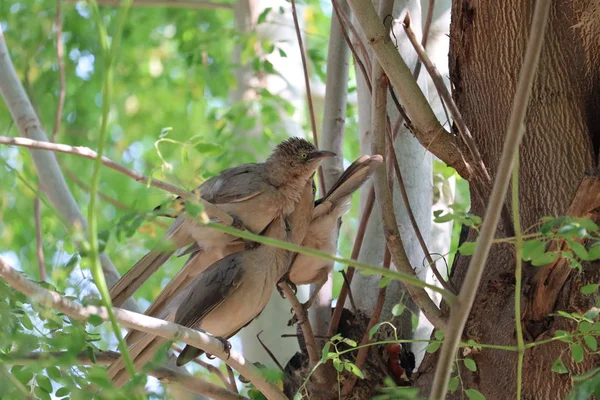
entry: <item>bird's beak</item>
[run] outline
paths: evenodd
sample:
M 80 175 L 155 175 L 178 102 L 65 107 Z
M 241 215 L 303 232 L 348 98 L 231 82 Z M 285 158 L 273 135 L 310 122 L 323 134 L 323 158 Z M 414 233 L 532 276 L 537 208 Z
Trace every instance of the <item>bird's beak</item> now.
M 329 151 L 314 151 L 308 155 L 308 159 L 311 160 L 320 160 L 326 158 L 333 157 L 337 155 L 336 153 Z

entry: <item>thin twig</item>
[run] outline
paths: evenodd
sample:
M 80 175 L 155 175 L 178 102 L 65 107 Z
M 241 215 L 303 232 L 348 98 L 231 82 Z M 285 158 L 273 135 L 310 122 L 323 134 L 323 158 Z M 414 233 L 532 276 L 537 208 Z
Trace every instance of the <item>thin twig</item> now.
M 459 110 L 443 80 L 443 78 L 427 54 L 423 46 L 418 41 L 410 25 L 410 15 L 407 11 L 403 24 L 407 37 L 415 49 L 420 60 L 421 60 L 429 74 L 443 102 L 447 105 L 462 138 L 469 150 L 473 159 L 479 166 L 484 177 L 487 182 L 491 182 L 491 178 L 475 142 Z
M 535 7 L 527 47 L 516 90 L 504 145 L 496 177 L 475 250 L 468 267 L 457 302 L 452 308 L 449 322 L 439 357 L 431 391 L 430 398 L 436 400 L 445 398 L 454 357 L 467 319 L 473 304 L 481 279 L 492 242 L 502 210 L 514 163 L 514 156 L 518 151 L 524 131 L 522 128 L 539 60 L 549 13 L 552 2 L 544 0 L 537 0 Z
M 358 65 L 360 70 L 362 71 L 363 77 L 365 77 L 365 81 L 369 87 L 369 91 L 371 91 L 371 80 L 369 72 L 365 67 L 365 62 L 370 65 L 370 60 L 366 60 L 363 62 L 357 52 L 354 45 L 350 39 L 348 31 L 347 26 L 351 24 L 347 15 L 344 10 L 340 10 L 340 6 L 337 0 L 332 0 L 333 9 L 337 16 L 340 26 L 341 30 L 346 42 L 352 53 L 356 64 Z M 361 44 L 360 38 L 356 38 Z
M 386 165 L 382 164 L 376 170 L 374 176 L 374 184 L 376 197 L 380 207 L 386 242 L 397 270 L 416 277 L 414 270 L 411 266 L 402 242 L 396 221 L 392 199 L 392 195 L 387 183 Z M 374 61 L 373 71 L 372 120 L 372 128 L 373 136 L 372 150 L 373 154 L 385 154 L 386 131 L 386 123 L 387 109 L 386 111 L 388 80 L 378 61 Z M 440 310 L 431 299 L 425 290 L 412 287 L 405 286 L 411 298 L 431 323 L 438 328 L 444 328 L 446 321 L 442 318 Z
M 200 9 L 226 9 L 233 10 L 233 4 L 229 3 L 223 3 L 194 0 L 134 0 L 132 6 L 137 7 L 166 7 L 177 8 Z M 96 0 L 98 4 L 105 6 L 120 6 L 123 0 Z M 64 0 L 67 2 L 74 3 L 81 0 Z
M 263 331 L 262 329 L 261 331 L 257 333 L 256 337 L 260 344 L 267 353 L 271 359 L 277 366 L 280 370 L 282 372 L 285 374 L 285 370 L 275 355 L 262 340 L 260 337 Z
M 237 394 L 238 392 L 239 394 L 235 378 L 233 369 L 228 365 L 226 365 L 226 367 L 228 375 L 228 382 L 230 386 L 230 389 Z
M 287 299 L 289 300 L 300 325 L 302 330 L 309 359 L 311 369 L 315 367 L 320 361 L 320 352 L 318 348 L 310 322 L 305 314 L 303 306 L 299 301 L 287 282 L 282 282 L 278 284 Z M 313 375 L 318 383 L 324 382 L 323 376 L 320 372 L 322 368 L 318 368 Z
M 512 175 L 512 186 L 511 195 L 513 214 L 513 222 L 516 242 L 515 245 L 515 310 L 515 323 L 518 353 L 517 374 L 517 391 L 516 399 L 520 400 L 522 393 L 522 386 L 523 364 L 525 348 L 522 325 L 521 301 L 522 281 L 522 261 L 523 241 L 521 224 L 520 220 L 519 203 L 519 150 L 514 153 L 514 167 Z
M 117 199 L 110 196 L 98 190 L 98 197 L 114 206 L 119 209 L 126 211 L 133 211 L 131 207 L 126 204 L 121 202 Z M 89 192 L 90 188 L 87 184 L 77 177 L 69 168 L 62 165 L 62 169 L 64 170 L 66 176 L 71 180 L 78 186 L 83 190 Z M 168 225 L 161 221 L 155 220 L 151 220 L 150 222 L 165 229 L 168 229 Z
M 113 308 L 117 319 L 124 327 L 141 331 L 172 341 L 181 341 L 187 344 L 201 349 L 219 358 L 235 369 L 254 384 L 256 388 L 262 392 L 269 398 L 285 400 L 286 398 L 276 386 L 266 381 L 259 370 L 239 353 L 234 350 L 227 351 L 219 340 L 207 334 L 176 324 L 152 317 L 118 308 Z M 12 267 L 0 256 L 0 276 L 13 288 L 27 296 L 31 297 L 33 301 L 45 304 L 76 320 L 85 321 L 92 315 L 100 316 L 104 321 L 108 321 L 108 313 L 105 307 L 84 306 L 62 297 L 59 293 L 48 290 L 28 280 L 19 272 Z
M 435 0 L 429 0 L 428 5 L 426 17 L 423 29 L 423 32 L 421 42 L 422 48 L 426 49 L 431 26 L 433 17 L 433 13 L 435 6 Z M 421 61 L 419 58 L 416 63 L 413 75 L 416 79 L 418 78 L 421 70 Z
M 58 98 L 58 102 L 54 126 L 50 141 L 54 142 L 59 131 L 62 118 L 66 93 L 66 78 L 64 60 L 64 48 L 62 30 L 62 0 L 57 0 L 56 24 L 56 45 L 59 76 L 59 85 L 60 85 Z
M 153 178 L 151 179 L 118 163 L 102 155 L 102 164 L 107 167 L 127 176 L 138 182 L 152 186 L 180 196 L 186 199 L 192 200 L 196 200 L 202 204 L 206 213 L 211 217 L 216 217 L 226 224 L 231 225 L 233 221 L 231 216 L 214 205 L 199 198 L 189 191 L 163 181 Z M 57 144 L 49 142 L 38 141 L 20 137 L 10 137 L 0 136 L 0 144 L 14 145 L 37 149 L 49 150 L 81 156 L 95 161 L 99 154 L 87 147 L 77 146 L 76 147 L 63 144 Z
M 36 252 L 38 263 L 39 277 L 40 281 L 46 282 L 47 278 L 47 273 L 46 273 L 44 256 L 41 223 L 40 200 L 39 196 L 35 196 L 33 207 L 34 209 L 35 232 L 36 240 Z
M 293 17 L 296 34 L 299 46 L 303 69 L 304 78 L 307 95 L 307 99 L 311 125 L 313 136 L 313 140 L 316 147 L 319 147 L 318 142 L 318 135 L 311 90 L 305 51 L 298 18 L 295 0 L 291 0 L 292 15 Z M 318 166 L 318 172 L 321 194 L 324 196 L 326 192 L 325 184 L 322 166 Z
M 369 191 L 358 228 L 350 259 L 357 260 L 361 250 L 369 219 L 372 213 L 375 198 L 373 185 L 371 185 Z M 355 269 L 353 266 L 348 266 L 346 274 L 346 278 L 347 284 L 343 284 L 333 313 L 331 318 L 327 336 L 331 337 L 336 334 L 341 317 L 345 302 L 353 277 Z
M 359 347 L 360 347 L 354 363 L 358 369 L 361 369 L 366 361 L 370 347 L 368 345 L 370 342 L 369 334 L 371 329 L 377 324 L 381 315 L 385 301 L 387 288 L 382 286 L 379 290 L 377 300 L 372 312 L 369 322 L 361 340 Z M 349 395 L 352 391 L 357 381 L 357 376 L 353 374 L 344 384 L 342 391 L 342 395 L 345 396 Z M 385 248 L 384 256 L 383 267 L 389 269 L 391 261 L 391 257 L 388 247 Z

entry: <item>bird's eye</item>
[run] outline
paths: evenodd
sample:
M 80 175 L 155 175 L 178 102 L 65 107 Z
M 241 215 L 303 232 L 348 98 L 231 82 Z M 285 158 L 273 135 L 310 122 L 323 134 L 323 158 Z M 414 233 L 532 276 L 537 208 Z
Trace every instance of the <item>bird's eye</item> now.
M 301 158 L 306 159 L 307 157 L 307 153 L 301 153 Z

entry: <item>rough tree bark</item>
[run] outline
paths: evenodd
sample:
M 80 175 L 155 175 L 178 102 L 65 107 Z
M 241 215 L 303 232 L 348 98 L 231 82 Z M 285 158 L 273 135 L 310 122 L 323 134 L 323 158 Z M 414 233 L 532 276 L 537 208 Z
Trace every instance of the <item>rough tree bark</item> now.
M 600 7 L 597 1 L 554 1 L 526 121 L 526 131 L 521 150 L 520 173 L 520 203 L 522 227 L 527 229 L 544 216 L 566 215 L 585 174 L 597 171 L 600 136 L 600 99 L 599 95 L 600 51 Z M 529 29 L 534 1 L 514 0 L 501 2 L 454 0 L 450 36 L 450 73 L 454 97 L 472 133 L 492 176 L 497 172 L 497 167 Z M 490 253 L 479 292 L 464 333 L 464 339 L 473 339 L 481 343 L 515 346 L 514 297 L 514 251 L 512 246 L 494 245 Z M 582 284 L 599 281 L 600 263 L 584 264 L 584 273 L 563 274 L 567 279 L 536 279 L 543 269 L 524 264 L 523 306 L 526 342 L 552 337 L 555 330 L 573 328 L 562 319 L 553 319 L 546 314 L 557 309 L 584 313 L 589 307 L 590 296 L 582 297 L 578 291 Z M 572 386 L 571 376 L 591 368 L 599 359 L 588 356 L 581 364 L 572 363 L 569 351 L 562 357 L 570 374 L 562 375 L 551 372 L 552 363 L 566 347 L 565 343 L 554 342 L 526 351 L 523 370 L 523 399 L 564 398 Z M 463 387 L 477 389 L 489 399 L 515 398 L 517 352 L 485 350 L 472 355 L 478 366 L 476 373 L 461 368 Z M 424 395 L 428 395 L 437 355 L 425 357 L 417 382 Z M 489 190 L 476 182 L 471 182 L 472 212 L 483 216 Z M 451 283 L 460 288 L 470 257 L 457 256 L 452 270 Z M 502 220 L 498 229 L 497 237 L 512 236 L 512 221 Z M 594 205 L 579 214 L 597 218 L 597 195 L 587 191 Z M 536 310 L 540 302 L 548 308 L 541 319 Z M 477 236 L 472 230 L 466 240 L 473 241 Z M 460 398 L 460 390 L 449 398 Z M 554 284 L 558 296 L 552 298 Z

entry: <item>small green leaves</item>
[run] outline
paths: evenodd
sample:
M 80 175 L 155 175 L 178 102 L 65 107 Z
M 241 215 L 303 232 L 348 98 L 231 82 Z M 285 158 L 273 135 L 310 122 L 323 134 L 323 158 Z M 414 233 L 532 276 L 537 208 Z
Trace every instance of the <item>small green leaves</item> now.
M 476 246 L 476 242 L 464 242 L 458 249 L 459 252 L 464 255 L 471 255 L 474 253 Z
M 324 363 L 328 358 L 329 351 L 331 346 L 331 342 L 328 342 L 323 346 L 321 358 L 321 362 L 323 362 Z
M 459 380 L 458 376 L 455 376 L 451 377 L 449 382 L 448 389 L 450 393 L 454 393 L 457 389 L 459 384 Z
M 405 308 L 404 304 L 400 303 L 393 306 L 392 311 L 391 311 L 393 316 L 398 316 L 402 314 L 404 312 Z
M 569 373 L 563 362 L 561 359 L 562 358 L 557 358 L 553 364 L 551 369 L 553 370 L 551 371 L 561 374 Z
M 211 143 L 202 142 L 198 142 L 193 144 L 194 149 L 203 155 L 209 157 L 215 157 L 223 153 L 225 151 L 219 146 L 215 145 Z
M 578 363 L 584 360 L 584 350 L 583 346 L 578 343 L 572 343 L 571 346 L 571 350 L 572 356 L 574 361 Z
M 87 322 L 94 326 L 97 326 L 103 323 L 104 321 L 102 318 L 97 315 L 91 315 L 87 318 Z
M 364 376 L 361 370 L 354 364 L 350 362 L 343 363 L 346 370 L 352 373 L 361 379 L 364 379 Z
M 464 392 L 470 400 L 485 400 L 485 398 L 478 390 L 474 389 L 466 389 Z
M 261 24 L 265 22 L 269 13 L 272 11 L 272 7 L 268 7 L 264 9 L 258 17 L 257 21 L 257 25 Z
M 585 336 L 584 337 L 584 341 L 588 348 L 590 348 L 590 350 L 594 352 L 597 351 L 598 347 L 597 339 L 593 336 L 587 335 Z
M 430 342 L 426 348 L 426 351 L 429 353 L 434 353 L 440 348 L 441 344 L 440 342 Z
M 469 358 L 466 358 L 462 360 L 466 368 L 473 372 L 475 372 L 477 371 L 477 367 L 475 362 L 474 360 Z
M 528 240 L 523 243 L 522 255 L 523 261 L 531 261 L 541 256 L 545 253 L 546 243 L 540 240 L 535 239 L 533 240 Z
M 580 290 L 581 293 L 585 295 L 589 295 L 593 294 L 598 290 L 599 284 L 587 284 L 589 285 L 582 286 Z

